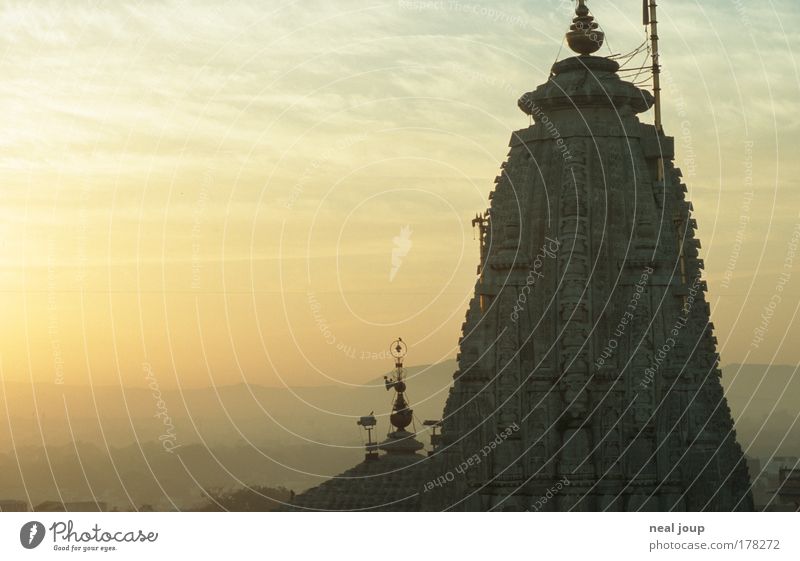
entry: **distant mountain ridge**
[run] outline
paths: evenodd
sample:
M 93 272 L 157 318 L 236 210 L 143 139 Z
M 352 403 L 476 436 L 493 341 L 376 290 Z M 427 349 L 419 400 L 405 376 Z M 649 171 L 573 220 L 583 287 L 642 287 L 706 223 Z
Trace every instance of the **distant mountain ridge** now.
M 207 489 L 240 487 L 244 484 L 283 486 L 300 491 L 352 466 L 363 458 L 364 431 L 356 424 L 356 418 L 373 410 L 378 419 L 377 437 L 381 440 L 389 429 L 388 416 L 392 394 L 384 389 L 382 376 L 358 386 L 328 386 L 281 388 L 242 384 L 227 386 L 163 391 L 158 399 L 149 388 L 94 387 L 95 400 L 87 387 L 0 383 L 0 495 L 0 499 L 45 500 L 89 500 L 94 496 L 122 508 L 149 503 L 161 509 L 173 508 L 164 491 L 183 509 L 204 498 L 198 484 Z M 800 376 L 795 365 L 728 365 L 723 368 L 723 384 L 736 424 L 738 439 L 749 456 L 767 458 L 773 455 L 800 456 L 800 422 L 796 422 L 800 403 Z M 439 419 L 457 365 L 452 361 L 407 368 L 408 394 L 415 411 L 417 430 L 424 419 Z M 167 428 L 159 412 L 166 412 L 173 427 L 176 449 L 167 453 L 159 439 Z M 35 417 L 34 393 L 40 415 Z M 420 440 L 427 444 L 427 435 L 421 433 Z
M 123 388 L 111 386 L 95 386 L 94 395 L 85 387 L 5 382 L 0 388 L 0 419 L 5 418 L 7 402 L 11 423 L 0 423 L 0 449 L 10 449 L 12 436 L 17 446 L 66 443 L 72 441 L 109 442 L 116 446 L 123 446 L 132 442 L 156 440 L 164 433 L 163 411 L 168 416 L 178 441 L 184 444 L 202 442 L 210 445 L 240 440 L 261 445 L 290 445 L 319 444 L 351 447 L 360 445 L 362 434 L 355 420 L 373 410 L 378 420 L 378 431 L 383 434 L 389 429 L 388 418 L 392 395 L 384 389 L 382 376 L 356 386 L 339 385 L 285 388 L 243 384 L 216 387 L 165 390 L 158 395 L 148 388 Z M 736 428 L 743 445 L 763 451 L 782 441 L 781 447 L 799 447 L 800 433 L 786 430 L 797 417 L 800 401 L 800 369 L 790 365 L 728 364 L 723 369 L 723 386 L 737 424 Z M 408 393 L 417 421 L 440 418 L 456 366 L 455 359 L 440 363 L 407 367 Z M 40 417 L 35 417 L 34 392 Z
M 240 384 L 216 387 L 162 390 L 108 386 L 85 387 L 49 384 L 6 383 L 0 386 L 0 419 L 6 416 L 6 403 L 16 445 L 62 444 L 73 440 L 95 442 L 104 439 L 120 446 L 139 440 L 157 440 L 164 430 L 164 418 L 168 417 L 180 442 L 229 442 L 233 438 L 262 443 L 299 444 L 309 440 L 351 445 L 361 442 L 356 418 L 374 411 L 379 423 L 388 431 L 391 395 L 384 387 L 383 378 L 379 377 L 357 386 L 336 385 L 287 388 Z M 439 418 L 455 369 L 455 360 L 435 364 L 407 367 L 408 394 L 418 419 Z M 12 434 L 7 422 L 0 425 L 0 450 L 11 446 Z

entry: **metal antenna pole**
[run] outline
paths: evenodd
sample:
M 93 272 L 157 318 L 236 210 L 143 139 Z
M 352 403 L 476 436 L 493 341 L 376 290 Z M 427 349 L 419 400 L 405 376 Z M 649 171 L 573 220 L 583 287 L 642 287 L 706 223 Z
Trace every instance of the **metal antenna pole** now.
M 658 134 L 662 133 L 661 93 L 660 80 L 660 68 L 658 42 L 657 15 L 657 7 L 656 0 L 645 0 L 645 14 L 646 20 L 644 25 L 650 25 L 651 31 L 650 35 L 652 56 L 653 85 L 655 101 L 655 124 Z
M 659 137 L 663 135 L 661 97 L 660 74 L 660 67 L 658 43 L 659 39 L 658 34 L 657 7 L 656 0 L 643 0 L 643 22 L 645 26 L 650 25 L 650 32 L 652 63 L 654 103 L 655 119 L 655 127 L 656 133 Z M 658 181 L 664 181 L 664 166 L 663 157 L 659 157 L 657 161 L 657 177 Z

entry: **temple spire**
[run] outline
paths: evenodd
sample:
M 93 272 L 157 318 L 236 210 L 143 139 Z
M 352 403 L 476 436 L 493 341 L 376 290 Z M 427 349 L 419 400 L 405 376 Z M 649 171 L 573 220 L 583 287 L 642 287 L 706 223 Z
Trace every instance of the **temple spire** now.
M 392 407 L 392 412 L 390 416 L 390 423 L 396 429 L 387 435 L 387 439 L 381 443 L 380 448 L 390 454 L 414 454 L 425 446 L 415 439 L 415 433 L 407 431 L 407 427 L 413 423 L 413 411 L 405 396 L 406 388 L 403 360 L 408 349 L 402 338 L 398 338 L 390 346 L 391 355 L 395 358 L 395 376 L 391 378 L 384 376 L 386 391 L 394 389 L 396 393 Z
M 604 33 L 600 30 L 598 25 L 590 14 L 584 0 L 579 0 L 578 5 L 575 11 L 576 15 L 570 28 L 566 35 L 567 42 L 570 48 L 577 53 L 583 56 L 587 56 L 599 50 L 603 44 L 604 38 Z

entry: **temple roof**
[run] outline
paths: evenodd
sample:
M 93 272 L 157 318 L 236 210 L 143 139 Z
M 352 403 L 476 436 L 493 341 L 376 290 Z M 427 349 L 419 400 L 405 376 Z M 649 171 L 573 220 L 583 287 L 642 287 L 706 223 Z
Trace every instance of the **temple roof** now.
M 387 390 L 395 390 L 390 420 L 394 429 L 380 445 L 372 442 L 372 435 L 376 422 L 372 414 L 362 418 L 357 422 L 368 431 L 369 437 L 363 462 L 326 482 L 295 497 L 287 510 L 359 511 L 364 510 L 399 511 L 419 510 L 421 493 L 432 463 L 428 457 L 417 453 L 425 446 L 416 439 L 416 434 L 405 429 L 413 423 L 413 411 L 405 397 L 406 385 L 404 380 L 403 361 L 408 346 L 399 337 L 389 348 L 395 360 L 396 372 L 394 378 L 384 377 Z
M 567 110 L 572 114 L 574 109 L 597 108 L 606 108 L 620 111 L 624 108 L 635 114 L 646 111 L 653 105 L 654 99 L 651 93 L 621 79 L 618 75 L 619 64 L 610 58 L 591 56 L 569 57 L 554 64 L 550 78 L 534 90 L 523 95 L 518 102 L 519 109 L 537 119 L 540 110 L 550 111 Z
M 362 511 L 370 510 L 391 511 L 409 511 L 420 510 L 420 497 L 432 463 L 428 457 L 418 454 L 388 454 L 372 460 L 366 460 L 341 474 L 295 497 L 291 506 L 284 510 Z

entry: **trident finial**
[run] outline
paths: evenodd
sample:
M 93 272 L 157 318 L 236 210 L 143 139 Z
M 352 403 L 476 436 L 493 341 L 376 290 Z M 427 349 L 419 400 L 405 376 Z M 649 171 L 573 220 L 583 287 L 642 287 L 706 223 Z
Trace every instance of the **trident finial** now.
M 598 29 L 598 25 L 594 20 L 593 16 L 589 15 L 589 10 L 585 3 L 585 0 L 579 0 L 578 5 L 575 11 L 576 15 L 566 37 L 569 47 L 574 51 L 584 56 L 592 54 L 600 49 L 604 40 L 604 33 Z

